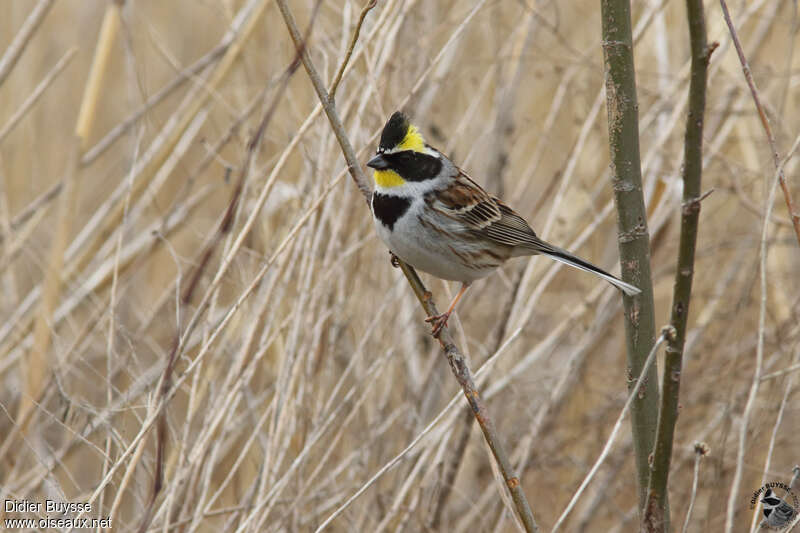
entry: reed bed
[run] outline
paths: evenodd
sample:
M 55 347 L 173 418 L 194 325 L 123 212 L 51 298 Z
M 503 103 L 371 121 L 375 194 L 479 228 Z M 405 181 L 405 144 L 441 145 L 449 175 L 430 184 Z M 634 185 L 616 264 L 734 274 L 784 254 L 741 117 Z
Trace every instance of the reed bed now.
M 114 531 L 314 531 L 325 522 L 324 531 L 516 531 L 519 527 L 501 478 L 409 286 L 376 236 L 363 198 L 348 176 L 345 160 L 275 3 L 269 0 L 188 1 L 10 0 L 0 23 L 0 237 L 0 499 L 92 503 L 87 517 L 111 517 Z M 413 117 L 430 143 L 449 153 L 468 173 L 526 217 L 541 236 L 617 273 L 619 256 L 610 180 L 599 6 L 586 2 L 384 1 L 369 12 L 336 91 L 336 107 L 358 158 L 366 162 L 386 118 L 401 107 Z M 669 489 L 673 528 L 688 531 L 756 531 L 760 518 L 750 496 L 767 481 L 790 482 L 799 459 L 800 249 L 782 193 L 770 194 L 777 175 L 773 157 L 718 2 L 705 3 L 709 41 L 719 42 L 709 67 L 703 162 L 703 198 Z M 621 297 L 603 282 L 540 258 L 512 261 L 467 293 L 450 328 L 472 369 L 541 530 L 551 530 L 603 449 L 628 397 Z M 684 3 L 655 0 L 633 4 L 643 181 L 650 234 L 657 329 L 669 322 L 681 213 L 681 171 L 690 56 Z M 800 132 L 800 64 L 797 6 L 786 0 L 754 0 L 729 6 L 766 113 L 789 191 L 800 196 L 795 140 Z M 559 530 L 568 531 L 636 531 L 639 503 L 630 427 L 625 424 Z M 289 1 L 321 78 L 330 88 L 353 35 L 363 1 Z M 421 274 L 441 308 L 457 287 Z M 45 516 L 1 511 L 2 518 Z

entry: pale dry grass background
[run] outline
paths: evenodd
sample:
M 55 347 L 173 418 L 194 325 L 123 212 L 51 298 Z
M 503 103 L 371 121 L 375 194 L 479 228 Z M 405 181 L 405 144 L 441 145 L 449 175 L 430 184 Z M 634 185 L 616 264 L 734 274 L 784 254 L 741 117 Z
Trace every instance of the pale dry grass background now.
M 75 123 L 106 1 L 57 0 L 0 88 L 0 129 L 6 126 L 62 56 L 78 48 L 32 108 L 0 140 L 2 256 L 0 314 L 0 498 L 94 501 L 92 516 L 114 515 L 114 531 L 136 531 L 152 491 L 156 431 L 141 436 L 158 401 L 157 384 L 177 334 L 185 328 L 237 238 L 244 238 L 174 368 L 182 384 L 169 404 L 164 480 L 151 527 L 185 531 L 311 531 L 419 434 L 458 391 L 409 288 L 376 236 L 362 198 L 345 174 L 343 158 L 302 68 L 293 75 L 253 159 L 232 230 L 216 247 L 190 303 L 175 307 L 228 205 L 252 136 L 295 53 L 274 3 L 266 6 L 227 73 L 214 85 L 220 55 L 139 117 L 107 150 L 77 170 L 77 191 L 47 355 L 35 366 L 32 333 L 57 224 L 58 192 L 44 197 L 67 173 Z M 430 143 L 448 151 L 475 178 L 506 198 L 543 236 L 613 270 L 618 257 L 609 178 L 599 6 L 584 2 L 386 1 L 370 12 L 336 100 L 351 139 L 365 161 L 387 116 L 404 102 Z M 472 289 L 459 309 L 457 336 L 476 369 L 519 329 L 481 383 L 540 526 L 549 531 L 600 451 L 625 400 L 626 369 L 619 293 L 594 278 L 535 259 L 515 262 Z M 694 440 L 706 441 L 712 452 L 702 463 L 689 531 L 722 531 L 737 454 L 737 432 L 753 376 L 758 332 L 758 247 L 765 199 L 775 169 L 716 2 L 708 2 L 709 40 L 719 40 L 710 71 L 703 188 L 716 190 L 703 204 L 670 497 L 675 525 L 683 524 L 692 485 Z M 679 178 L 688 72 L 688 38 L 682 1 L 634 3 L 643 164 L 652 240 L 658 326 L 668 321 L 678 234 Z M 429 531 L 441 501 L 440 531 L 513 531 L 515 522 L 502 502 L 483 441 L 474 427 L 448 499 L 440 501 L 448 463 L 455 453 L 465 417 L 456 409 L 331 524 L 333 531 Z M 128 1 L 110 57 L 88 146 L 92 147 L 195 61 L 222 43 L 238 12 L 263 1 Z M 798 134 L 800 91 L 796 6 L 788 1 L 733 2 L 731 8 L 783 153 Z M 797 369 L 763 380 L 749 425 L 735 531 L 751 529 L 750 495 L 765 481 L 788 481 L 800 456 Z M 781 198 L 777 198 L 769 240 L 764 375 L 800 363 L 798 251 Z M 636 488 L 628 425 L 566 524 L 569 531 L 635 531 Z M 333 79 L 362 4 L 337 0 L 322 2 L 309 49 L 327 80 Z M 6 0 L 0 27 L 0 47 L 5 51 L 36 2 Z M 303 27 L 307 24 L 313 1 L 291 2 Z M 440 306 L 450 297 L 443 282 L 428 280 Z M 265 277 L 239 308 L 233 307 L 264 267 Z M 17 416 L 25 401 L 36 405 L 24 431 Z M 185 125 L 176 144 L 161 140 L 176 121 Z M 798 164 L 791 160 L 786 173 L 796 197 Z M 25 384 L 31 374 L 44 382 L 38 394 Z M 248 218 L 260 207 L 250 232 L 242 236 Z

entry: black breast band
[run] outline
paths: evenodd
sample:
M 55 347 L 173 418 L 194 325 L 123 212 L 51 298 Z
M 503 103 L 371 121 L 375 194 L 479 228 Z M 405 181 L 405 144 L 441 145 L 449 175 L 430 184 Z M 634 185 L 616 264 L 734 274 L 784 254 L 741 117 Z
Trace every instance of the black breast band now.
M 391 195 L 387 195 L 375 192 L 372 198 L 372 207 L 374 215 L 380 222 L 390 230 L 392 230 L 395 223 L 409 208 L 412 201 L 408 198 Z

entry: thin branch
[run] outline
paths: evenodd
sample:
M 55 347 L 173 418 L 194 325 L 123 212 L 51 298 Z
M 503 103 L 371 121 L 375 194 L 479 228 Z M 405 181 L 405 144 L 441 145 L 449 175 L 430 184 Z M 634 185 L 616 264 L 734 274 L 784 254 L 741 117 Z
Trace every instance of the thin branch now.
M 790 373 L 800 370 L 800 363 L 795 363 L 784 369 L 767 374 L 763 375 L 761 378 L 762 381 L 778 378 Z
M 301 60 L 316 92 L 333 130 L 343 150 L 348 166 L 348 171 L 365 200 L 369 204 L 372 192 L 368 180 L 359 163 L 337 111 L 325 88 L 323 81 L 313 64 L 305 47 L 305 43 L 297 28 L 294 18 L 285 2 L 277 1 L 280 9 L 296 48 L 300 51 Z
M 445 326 L 438 338 L 453 372 L 461 387 L 492 451 L 508 488 L 520 517 L 527 531 L 539 531 L 528 503 L 522 490 L 520 480 L 513 471 L 511 464 L 484 403 L 475 387 L 466 359 L 455 344 L 449 331 Z M 339 143 L 348 165 L 348 169 L 354 181 L 368 203 L 371 196 L 370 187 L 336 109 L 334 101 L 330 98 L 320 77 L 312 62 L 286 0 L 276 0 L 293 41 Z M 400 261 L 400 267 L 428 316 L 436 316 L 438 312 L 428 292 L 413 268 Z
M 40 0 L 31 12 L 7 49 L 0 60 L 0 87 L 2 85 L 9 74 L 14 67 L 37 30 L 52 7 L 54 0 Z
M 666 326 L 659 337 L 655 342 L 646 360 L 638 377 L 633 383 L 633 387 L 615 423 L 603 449 L 589 472 L 558 519 L 551 532 L 554 533 L 561 527 L 588 485 L 594 477 L 598 470 L 609 454 L 612 448 L 626 415 L 635 403 L 634 399 L 638 398 L 640 389 L 647 380 L 647 373 L 655 359 L 658 348 L 665 339 L 674 337 L 674 328 Z
M 668 341 L 662 379 L 662 394 L 652 466 L 648 487 L 648 495 L 643 520 L 642 530 L 655 533 L 669 530 L 668 512 L 666 507 L 669 475 L 675 428 L 679 412 L 679 403 L 683 356 L 692 286 L 696 245 L 701 204 L 701 188 L 703 149 L 703 131 L 706 97 L 706 90 L 709 60 L 717 44 L 708 45 L 702 0 L 686 0 L 691 52 L 691 68 L 688 109 L 684 142 L 684 163 L 682 167 L 683 195 L 679 250 L 676 269 L 670 325 L 676 330 L 676 336 Z
M 369 0 L 362 10 L 357 23 L 351 40 L 342 62 L 329 91 L 329 97 L 332 102 L 335 98 L 335 94 L 347 65 L 351 56 L 359 36 L 362 25 L 368 12 L 376 6 L 378 0 Z
M 709 453 L 709 449 L 708 445 L 702 442 L 695 442 L 694 448 L 695 454 L 692 487 L 689 504 L 682 531 L 682 533 L 687 533 L 696 497 L 699 478 L 699 471 L 701 459 Z
M 793 391 L 796 375 L 791 375 L 786 381 L 784 392 L 772 430 L 767 451 L 760 484 L 763 486 L 767 481 L 767 475 L 771 468 L 771 464 L 780 428 L 782 427 L 787 405 Z M 751 518 L 750 532 L 755 533 L 758 523 L 761 507 L 760 502 L 754 506 L 752 520 Z M 796 480 L 792 478 L 792 483 Z M 800 352 L 796 355 L 800 356 Z
M 759 92 L 752 76 L 749 64 L 745 56 L 735 28 L 731 19 L 727 5 L 725 0 L 720 0 L 724 18 L 729 30 L 742 67 L 743 74 L 748 85 L 770 148 L 774 166 L 777 170 L 777 178 L 781 187 L 798 243 L 800 245 L 800 214 L 796 209 L 791 196 L 780 161 L 774 136 L 760 98 Z
M 650 241 L 642 186 L 637 95 L 636 91 L 630 5 L 629 0 L 601 0 L 601 11 L 610 156 L 613 188 L 617 210 L 618 234 L 622 279 L 640 288 L 642 293 L 634 297 L 624 296 L 623 299 L 629 376 L 639 376 L 655 338 L 655 323 L 653 293 L 650 259 Z M 638 400 L 632 404 L 631 419 L 640 508 L 644 507 L 650 471 L 649 460 L 655 440 L 659 398 L 657 368 L 652 366 L 645 378 L 645 385 Z M 629 390 L 633 385 L 633 380 L 629 378 Z
M 64 54 L 25 100 L 19 108 L 0 131 L 0 144 L 10 132 L 36 103 L 45 91 L 52 83 L 55 79 L 71 61 L 78 49 L 77 47 L 72 47 Z
M 447 404 L 403 450 L 386 463 L 372 476 L 351 496 L 318 526 L 314 533 L 319 533 L 337 517 L 354 501 L 360 496 L 384 474 L 390 470 L 403 458 L 427 435 L 444 419 L 445 415 L 450 414 L 459 396 L 455 395 Z M 498 349 L 478 370 L 475 375 L 479 377 L 489 371 L 496 360 L 511 344 L 521 334 L 521 328 L 517 328 Z M 440 429 L 447 430 L 447 422 Z
M 783 173 L 783 169 L 800 145 L 800 134 L 795 140 L 792 147 L 786 157 L 779 163 L 774 175 L 765 207 L 761 234 L 759 258 L 760 284 L 761 291 L 759 311 L 758 334 L 755 367 L 751 385 L 739 429 L 736 467 L 727 506 L 725 532 L 729 533 L 733 530 L 738 502 L 739 487 L 743 473 L 749 420 L 755 405 L 763 371 L 764 343 L 766 319 L 767 287 L 766 259 L 767 253 L 767 240 L 770 217 L 772 212 L 778 181 L 778 176 Z

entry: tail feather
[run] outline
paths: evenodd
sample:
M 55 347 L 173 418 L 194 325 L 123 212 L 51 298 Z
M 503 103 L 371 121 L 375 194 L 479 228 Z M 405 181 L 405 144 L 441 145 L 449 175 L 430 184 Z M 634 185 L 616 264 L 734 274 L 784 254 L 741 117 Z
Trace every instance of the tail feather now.
M 549 256 L 555 260 L 584 271 L 592 273 L 604 279 L 630 296 L 636 295 L 641 293 L 640 289 L 619 279 L 611 274 L 596 266 L 562 249 L 540 240 L 534 248 L 537 253 Z

